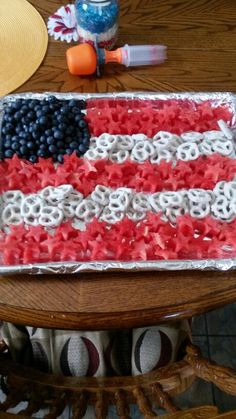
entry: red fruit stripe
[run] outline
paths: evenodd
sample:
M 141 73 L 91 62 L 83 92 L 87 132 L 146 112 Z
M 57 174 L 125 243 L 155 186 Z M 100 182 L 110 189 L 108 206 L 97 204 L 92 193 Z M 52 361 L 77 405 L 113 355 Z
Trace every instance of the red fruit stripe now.
M 137 224 L 127 219 L 108 227 L 106 223 L 94 219 L 87 227 L 86 231 L 75 230 L 69 222 L 63 224 L 56 229 L 53 236 L 48 233 L 40 226 L 26 228 L 22 225 L 11 227 L 9 234 L 0 233 L 0 242 L 1 264 L 8 265 L 47 262 L 117 260 L 121 261 L 195 259 L 236 257 L 236 244 L 235 240 L 236 230 L 236 220 L 230 223 L 223 223 L 208 217 L 203 220 L 196 220 L 187 215 L 178 218 L 176 227 L 160 219 L 160 215 L 150 213 L 146 220 Z
M 209 130 L 219 129 L 217 121 L 222 119 L 231 125 L 233 115 L 228 106 L 215 106 L 209 101 L 203 102 L 199 104 L 188 100 L 182 100 L 180 106 L 180 101 L 174 100 L 127 100 L 126 99 L 91 99 L 87 101 L 87 114 L 86 118 L 92 135 L 98 136 L 105 132 L 112 134 L 130 134 L 143 133 L 152 138 L 158 131 L 162 130 L 177 134 L 192 130 L 202 132 Z
M 0 193 L 10 190 L 18 189 L 25 193 L 33 193 L 48 186 L 59 186 L 65 184 L 70 184 L 85 196 L 89 195 L 95 188 L 97 184 L 108 186 L 113 188 L 124 187 L 130 187 L 137 191 L 143 191 L 152 193 L 165 190 L 172 191 L 193 188 L 213 189 L 218 182 L 224 180 L 229 181 L 233 179 L 236 173 L 236 160 L 232 159 L 216 154 L 206 157 L 201 157 L 196 160 L 187 162 L 180 161 L 173 167 L 171 163 L 163 161 L 159 164 L 151 164 L 147 162 L 140 164 L 131 161 L 127 161 L 122 164 L 115 164 L 110 161 L 104 160 L 90 161 L 79 158 L 74 154 L 70 156 L 65 156 L 65 161 L 56 168 L 50 159 L 39 159 L 39 163 L 33 164 L 24 160 L 20 160 L 15 154 L 12 159 L 7 159 L 0 163 Z

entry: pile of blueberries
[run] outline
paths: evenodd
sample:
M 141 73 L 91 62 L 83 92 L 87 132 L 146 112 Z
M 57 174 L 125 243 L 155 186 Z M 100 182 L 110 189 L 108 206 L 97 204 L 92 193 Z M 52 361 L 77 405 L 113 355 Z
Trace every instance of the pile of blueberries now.
M 16 153 L 18 157 L 29 160 L 33 163 L 37 162 L 38 157 L 47 158 L 52 157 L 54 162 L 63 163 L 64 155 L 76 152 L 78 157 L 82 156 L 89 148 L 90 134 L 87 122 L 86 122 L 82 111 L 87 106 L 83 100 L 62 100 L 58 99 L 54 96 L 49 96 L 48 98 L 40 100 L 34 99 L 21 99 L 8 103 L 4 110 L 1 133 L 1 141 L 2 147 L 1 152 L 2 158 L 10 158 Z

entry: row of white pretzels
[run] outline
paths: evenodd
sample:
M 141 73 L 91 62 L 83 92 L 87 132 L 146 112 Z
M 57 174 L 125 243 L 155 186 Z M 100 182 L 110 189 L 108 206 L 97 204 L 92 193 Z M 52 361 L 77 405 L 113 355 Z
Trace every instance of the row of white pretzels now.
M 229 222 L 236 218 L 236 180 L 228 182 L 223 181 L 218 183 L 213 191 L 201 189 L 191 189 L 174 192 L 140 193 L 128 188 L 112 189 L 98 184 L 94 191 L 86 198 L 79 192 L 73 189 L 72 185 L 63 185 L 56 188 L 50 186 L 43 189 L 36 194 L 25 195 L 19 190 L 5 192 L 1 197 L 1 218 L 3 226 L 23 223 L 34 226 L 41 225 L 47 228 L 55 228 L 65 220 L 72 219 L 76 227 L 81 229 L 95 217 L 102 221 L 112 224 L 120 221 L 126 216 L 130 219 L 137 222 L 145 218 L 147 212 L 162 213 L 162 218 L 175 224 L 177 216 L 188 214 L 195 218 L 203 218 L 209 215 L 221 221 Z
M 113 135 L 105 133 L 98 137 L 91 137 L 90 146 L 89 150 L 85 153 L 84 157 L 90 160 L 107 159 L 120 164 L 129 159 L 136 162 L 141 163 L 149 160 L 152 164 L 159 163 L 163 160 L 174 162 L 178 160 L 187 161 L 194 160 L 201 156 L 210 155 L 214 153 L 218 153 L 224 156 L 235 157 L 235 146 L 232 132 L 223 121 L 219 121 L 221 130 L 208 131 L 201 133 L 193 131 L 184 133 L 179 136 L 165 131 L 160 131 L 151 139 L 144 134 L 124 135 Z

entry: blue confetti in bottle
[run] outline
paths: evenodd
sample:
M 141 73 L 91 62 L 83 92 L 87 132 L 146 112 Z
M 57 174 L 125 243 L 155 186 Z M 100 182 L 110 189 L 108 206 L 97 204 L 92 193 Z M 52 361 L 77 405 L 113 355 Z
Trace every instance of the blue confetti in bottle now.
M 88 42 L 92 44 L 97 43 L 99 48 L 112 48 L 117 40 L 118 32 L 119 4 L 119 0 L 77 0 L 75 3 L 76 17 L 78 26 L 79 42 Z

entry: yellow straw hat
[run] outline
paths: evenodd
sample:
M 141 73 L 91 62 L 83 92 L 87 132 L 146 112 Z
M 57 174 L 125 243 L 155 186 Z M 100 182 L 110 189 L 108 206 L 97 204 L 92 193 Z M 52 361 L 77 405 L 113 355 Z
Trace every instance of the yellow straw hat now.
M 45 55 L 48 42 L 48 36 L 46 27 L 42 18 L 35 8 L 27 0 L 0 0 L 0 96 L 7 94 L 16 89 L 31 77 L 40 65 Z

